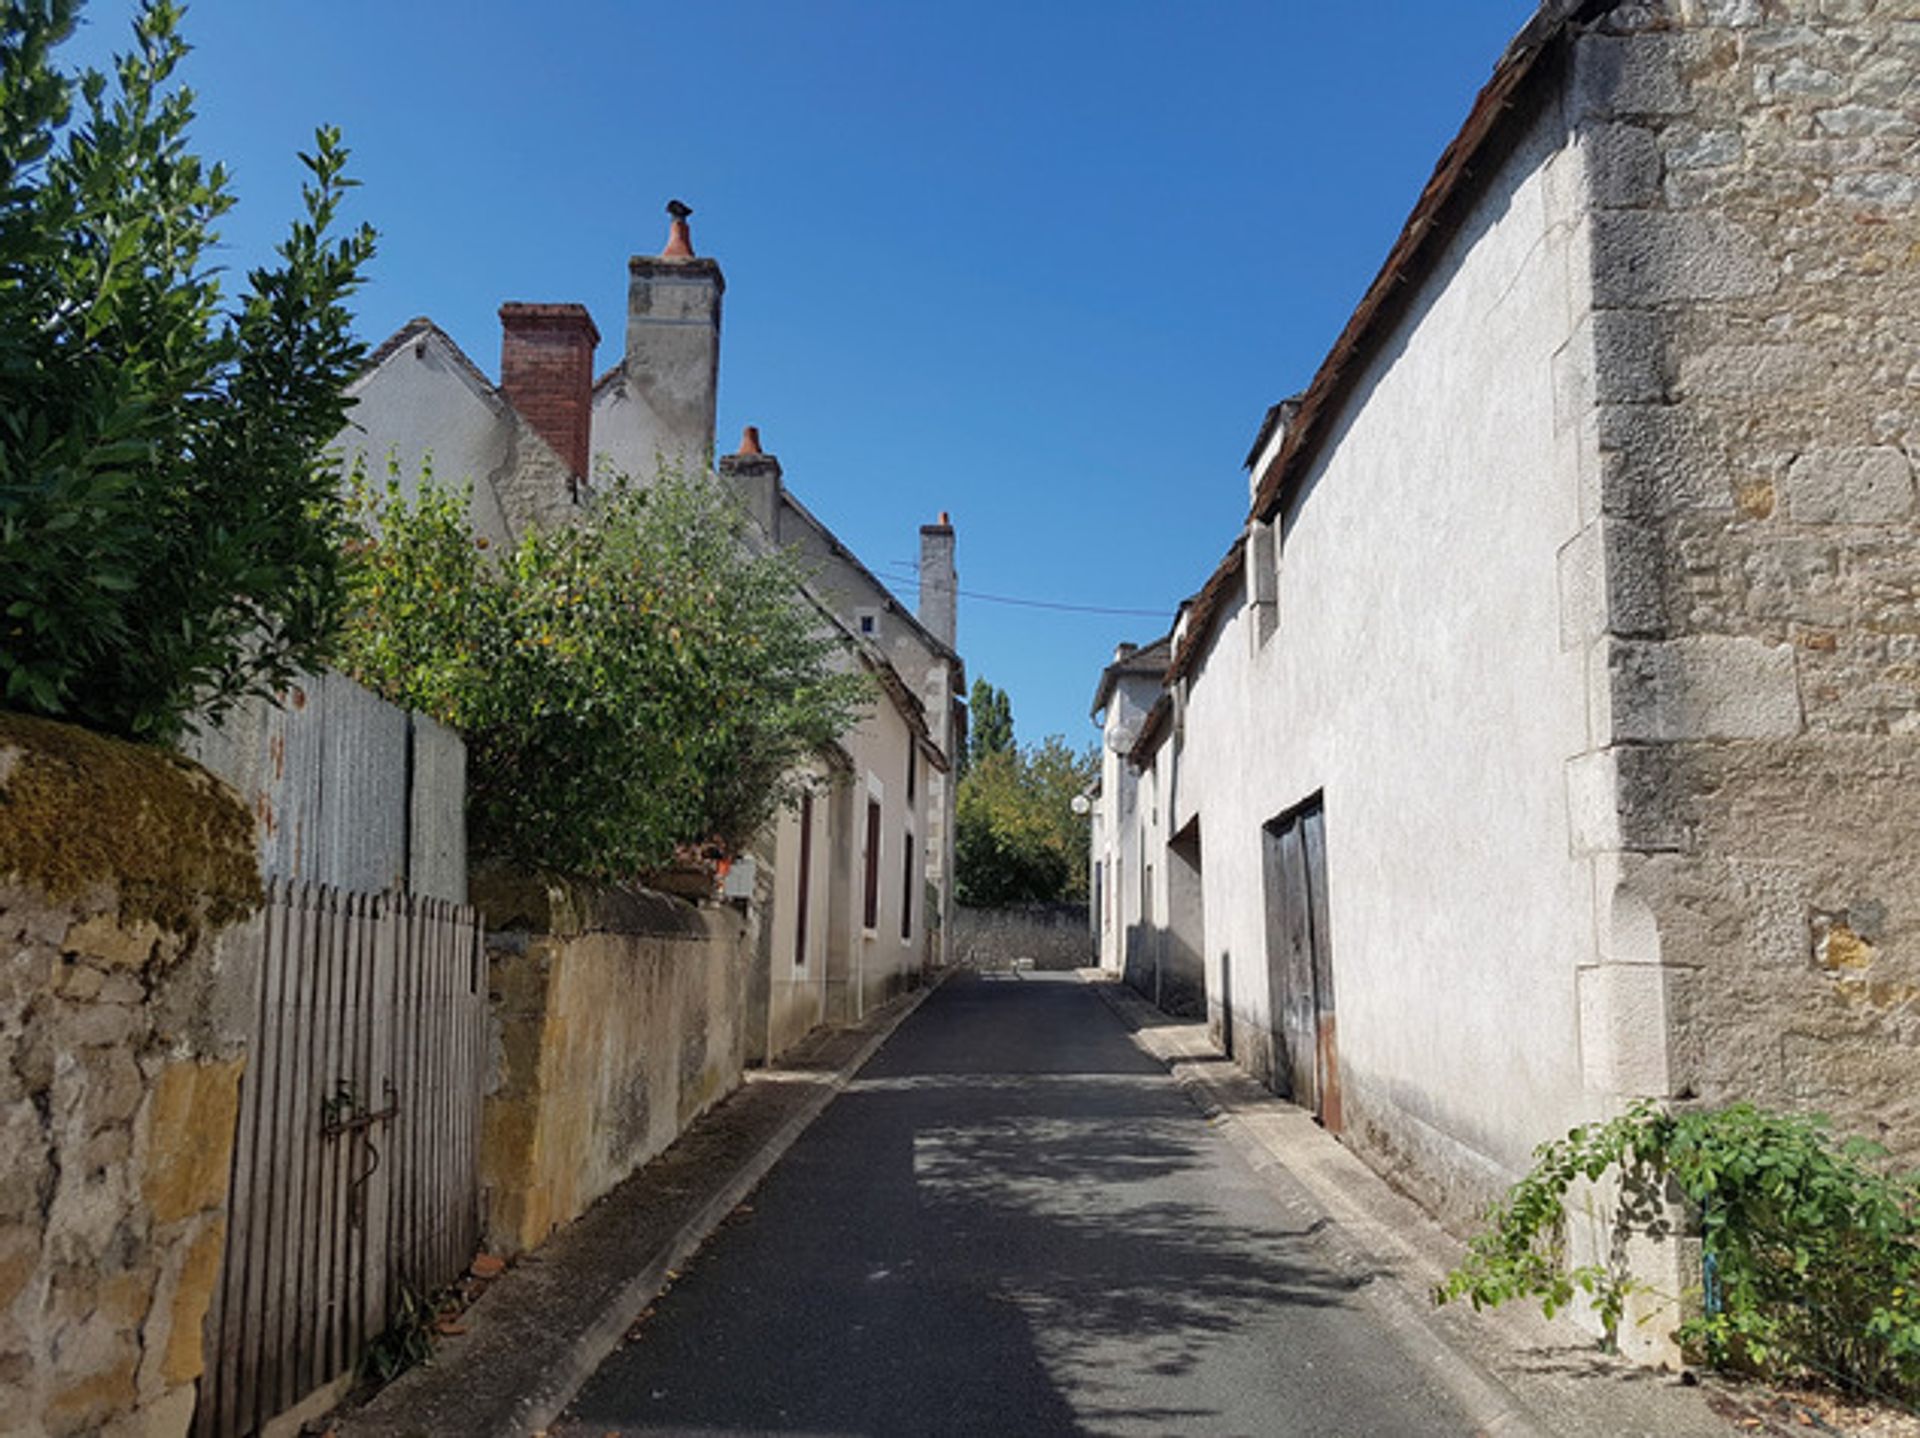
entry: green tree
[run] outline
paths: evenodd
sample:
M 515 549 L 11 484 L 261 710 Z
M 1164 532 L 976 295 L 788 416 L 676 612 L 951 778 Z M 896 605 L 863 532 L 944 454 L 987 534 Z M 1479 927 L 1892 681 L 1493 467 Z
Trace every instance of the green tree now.
M 425 481 L 412 502 L 392 483 L 378 496 L 360 487 L 356 505 L 367 531 L 358 548 L 343 663 L 349 672 L 388 698 L 447 721 L 468 740 L 469 832 L 478 852 L 603 880 L 627 881 L 666 864 L 679 844 L 715 841 L 737 851 L 784 803 L 796 799 L 799 761 L 849 728 L 872 693 L 864 674 L 844 672 L 843 653 L 818 614 L 797 603 L 798 567 L 789 556 L 749 553 L 739 510 L 708 480 L 664 475 L 647 488 L 616 480 L 575 526 L 528 534 L 511 552 L 493 557 L 470 534 L 466 495 Z
M 1062 899 L 1084 899 L 1087 894 L 1087 833 L 1085 821 L 1071 811 L 1072 800 L 1089 786 L 1098 773 L 1097 749 L 1077 753 L 1057 734 L 1037 746 L 1013 747 L 981 756 L 961 780 L 956 797 L 956 892 L 961 903 L 984 907 Z
M 232 206 L 226 172 L 188 149 L 192 93 L 168 83 L 185 50 L 176 4 L 147 0 L 134 22 L 134 50 L 118 59 L 111 75 L 56 69 L 52 51 L 74 31 L 79 0 L 10 0 L 0 6 L 0 547 L 0 702 L 134 737 L 167 741 L 189 726 L 196 709 L 216 717 L 241 696 L 275 690 L 323 654 L 343 602 L 340 512 L 323 449 L 346 422 L 344 388 L 364 358 L 344 307 L 374 249 L 371 229 L 329 238 L 348 180 L 338 132 L 322 128 L 305 164 L 304 209 L 272 265 L 254 270 L 236 310 L 223 310 L 218 273 L 209 263 L 217 218 Z
M 970 768 L 989 755 L 1011 752 L 1015 746 L 1014 726 L 1010 702 L 1005 692 L 977 678 L 971 687 L 969 698 L 969 729 L 964 768 Z

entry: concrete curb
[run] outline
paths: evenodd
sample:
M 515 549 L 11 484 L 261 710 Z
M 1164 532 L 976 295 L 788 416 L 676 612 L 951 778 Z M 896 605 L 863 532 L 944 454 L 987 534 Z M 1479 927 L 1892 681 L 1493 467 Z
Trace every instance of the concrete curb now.
M 482 1423 L 463 1413 L 458 1430 L 468 1438 L 521 1438 L 552 1425 L 622 1338 L 637 1315 L 660 1295 L 672 1272 L 699 1249 L 900 1026 L 946 978 L 944 972 L 904 1000 L 837 1069 L 813 1079 L 807 1097 L 727 1177 L 614 1291 L 596 1297 L 598 1313 L 566 1338 L 563 1352 L 537 1354 L 537 1366 L 520 1380 L 514 1400 L 502 1411 L 490 1412 Z M 462 1357 L 457 1351 L 435 1366 L 406 1374 L 334 1426 L 339 1438 L 420 1438 L 426 1434 L 450 1431 L 426 1387 L 460 1390 Z M 495 1300 L 494 1308 L 526 1297 L 510 1292 L 504 1279 L 468 1312 L 477 1329 L 486 1319 L 487 1299 Z M 591 1223 L 597 1210 L 590 1210 L 569 1228 Z M 625 1183 L 645 1178 L 645 1167 Z M 530 1255 L 536 1265 L 548 1249 Z M 564 1292 L 564 1283 L 546 1286 Z

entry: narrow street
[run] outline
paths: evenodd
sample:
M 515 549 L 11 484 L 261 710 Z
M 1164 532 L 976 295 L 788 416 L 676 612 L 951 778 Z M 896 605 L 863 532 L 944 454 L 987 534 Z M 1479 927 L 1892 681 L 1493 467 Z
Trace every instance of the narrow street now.
M 584 1388 L 557 1431 L 570 1435 L 658 1433 L 955 1434 L 1446 1434 L 1473 1430 L 1351 1293 L 1282 1189 L 1253 1173 L 1095 995 L 1071 975 L 957 979 L 938 989 L 793 1148 Z

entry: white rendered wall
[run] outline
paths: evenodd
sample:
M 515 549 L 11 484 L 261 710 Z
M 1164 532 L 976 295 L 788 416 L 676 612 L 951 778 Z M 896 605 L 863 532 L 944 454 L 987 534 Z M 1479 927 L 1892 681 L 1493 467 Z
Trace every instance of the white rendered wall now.
M 391 457 L 404 494 L 416 497 L 420 475 L 428 461 L 439 486 L 472 485 L 471 523 L 474 533 L 499 546 L 509 542 L 509 525 L 495 482 L 506 477 L 514 459 L 514 423 L 498 400 L 482 392 L 442 336 L 431 332 L 404 346 L 354 383 L 347 393 L 355 401 L 338 444 L 345 469 L 361 463 L 370 485 L 385 486 Z
M 1260 644 L 1243 596 L 1228 608 L 1191 680 L 1178 779 L 1179 810 L 1201 814 L 1208 983 L 1230 962 L 1236 1029 L 1270 1030 L 1262 864 L 1263 824 L 1323 791 L 1339 1058 L 1349 1136 L 1365 1151 L 1403 1157 L 1448 1188 L 1437 1207 L 1471 1207 L 1542 1139 L 1584 1116 L 1574 970 L 1594 949 L 1592 892 L 1570 853 L 1563 764 L 1587 747 L 1582 654 L 1562 647 L 1555 555 L 1580 524 L 1573 468 L 1556 444 L 1553 365 L 1586 294 L 1568 266 L 1575 216 L 1550 115 L 1492 177 L 1452 245 L 1338 412 L 1280 542 L 1276 633 Z

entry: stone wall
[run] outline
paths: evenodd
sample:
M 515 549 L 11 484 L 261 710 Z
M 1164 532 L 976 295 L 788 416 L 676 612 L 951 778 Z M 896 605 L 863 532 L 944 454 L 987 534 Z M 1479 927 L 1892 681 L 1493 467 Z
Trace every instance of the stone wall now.
M 1026 959 L 1038 970 L 1070 970 L 1098 963 L 1091 930 L 1088 904 L 1062 902 L 983 908 L 956 905 L 949 952 L 954 965 L 977 969 L 1003 969 Z
M 755 936 L 733 908 L 694 906 L 663 895 L 592 887 L 484 870 L 474 874 L 473 900 L 487 918 L 490 1003 L 493 1009 L 494 1066 L 484 1110 L 481 1167 L 490 1246 L 507 1254 L 533 1248 L 656 1154 L 741 1081 L 747 1040 L 746 1003 Z
M 1593 728 L 1611 802 L 1595 845 L 1603 950 L 1617 981 L 1582 1006 L 1589 1027 L 1631 1025 L 1670 1039 L 1623 1046 L 1615 1090 L 1813 1108 L 1920 1161 L 1920 784 L 1920 521 L 1913 488 L 1920 424 L 1920 9 L 1909 0 L 1671 0 L 1620 7 L 1576 45 L 1570 105 L 1587 163 L 1596 394 L 1585 424 L 1596 443 L 1584 491 L 1593 540 L 1606 562 L 1605 623 L 1591 650 Z
M 204 1361 L 202 1323 L 219 1274 L 244 1041 L 259 950 L 252 819 L 236 797 L 196 765 L 63 727 L 0 714 L 0 1426 L 13 1435 L 186 1434 Z

